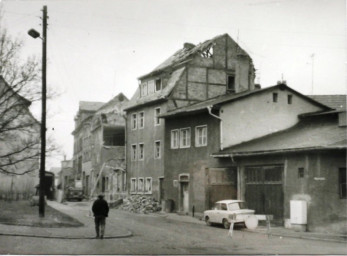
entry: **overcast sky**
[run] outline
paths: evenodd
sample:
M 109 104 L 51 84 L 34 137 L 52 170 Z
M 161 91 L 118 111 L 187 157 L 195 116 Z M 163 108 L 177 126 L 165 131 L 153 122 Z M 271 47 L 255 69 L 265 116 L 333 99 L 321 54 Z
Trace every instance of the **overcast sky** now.
M 38 1 L 0 0 L 3 11 L 3 22 L 10 34 L 24 41 L 22 56 L 36 55 L 41 58 L 41 41 L 33 39 L 26 34 L 31 27 L 41 32 L 42 6 L 47 5 L 49 18 L 48 37 L 48 67 L 47 80 L 49 87 L 61 92 L 61 96 L 48 103 L 49 117 L 47 124 L 49 132 L 62 147 L 63 152 L 48 161 L 47 166 L 59 166 L 64 152 L 71 159 L 73 152 L 73 138 L 71 134 L 74 128 L 74 117 L 77 112 L 79 101 L 99 101 L 106 102 L 121 91 L 130 99 L 138 85 L 137 78 L 150 71 L 183 46 L 183 42 L 199 43 L 218 35 L 227 33 L 245 49 L 253 59 L 257 71 L 256 82 L 266 87 L 276 84 L 283 77 L 289 86 L 304 94 L 312 94 L 312 85 L 314 94 L 346 94 L 346 4 L 344 0 L 114 0 L 56 0 Z M 35 105 L 32 110 L 40 121 L 40 105 Z

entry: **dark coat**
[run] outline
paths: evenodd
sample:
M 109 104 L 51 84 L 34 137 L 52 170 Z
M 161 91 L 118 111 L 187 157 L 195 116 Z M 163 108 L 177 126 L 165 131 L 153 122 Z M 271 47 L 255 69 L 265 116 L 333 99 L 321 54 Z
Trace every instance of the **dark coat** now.
M 93 204 L 92 209 L 94 216 L 98 216 L 97 217 L 101 216 L 108 217 L 109 207 L 107 201 L 103 200 L 105 199 L 100 199 L 95 200 L 95 202 Z

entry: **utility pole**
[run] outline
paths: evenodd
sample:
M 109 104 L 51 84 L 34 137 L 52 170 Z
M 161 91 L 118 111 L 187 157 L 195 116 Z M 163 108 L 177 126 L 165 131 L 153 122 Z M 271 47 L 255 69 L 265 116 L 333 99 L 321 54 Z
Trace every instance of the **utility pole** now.
M 47 6 L 43 6 L 42 31 L 42 37 L 40 37 L 40 33 L 34 29 L 30 29 L 28 32 L 29 35 L 35 39 L 39 37 L 42 41 L 42 101 L 41 124 L 41 129 L 40 133 L 41 139 L 41 149 L 40 160 L 39 181 L 39 216 L 44 218 L 45 206 L 45 201 L 44 197 L 45 191 L 44 187 L 45 181 L 45 171 L 46 149 L 46 92 L 46 62 L 47 56 L 46 58 L 47 44 Z
M 43 17 L 42 22 L 43 20 L 42 33 L 43 37 L 42 38 L 42 96 L 41 131 L 41 156 L 40 169 L 39 202 L 39 216 L 44 218 L 45 212 L 45 196 L 44 198 L 45 190 L 44 184 L 45 178 L 45 171 L 46 149 L 46 62 L 47 56 L 46 58 L 47 44 L 47 6 L 43 6 Z

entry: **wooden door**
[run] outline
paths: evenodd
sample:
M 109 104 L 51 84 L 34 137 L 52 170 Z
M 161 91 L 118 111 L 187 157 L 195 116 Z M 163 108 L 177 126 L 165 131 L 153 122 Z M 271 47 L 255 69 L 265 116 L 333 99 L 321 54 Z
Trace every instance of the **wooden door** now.
M 254 209 L 256 214 L 270 214 L 274 216 L 274 219 L 281 220 L 283 219 L 284 202 L 283 195 L 283 166 L 275 165 L 273 166 L 266 166 L 246 167 L 245 171 L 246 193 L 245 198 L 249 208 Z

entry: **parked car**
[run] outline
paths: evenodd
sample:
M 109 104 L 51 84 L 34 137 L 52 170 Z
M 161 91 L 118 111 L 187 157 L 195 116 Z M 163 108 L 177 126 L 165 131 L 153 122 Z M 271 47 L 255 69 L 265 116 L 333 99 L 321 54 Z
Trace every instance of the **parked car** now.
M 254 215 L 255 210 L 247 209 L 246 202 L 239 200 L 224 200 L 220 201 L 217 201 L 211 210 L 204 211 L 204 219 L 207 225 L 210 225 L 214 223 L 223 224 L 224 228 L 229 229 L 231 222 L 236 223 L 245 223 L 246 219 L 249 218 L 249 215 Z
M 79 188 L 72 187 L 68 188 L 66 196 L 66 200 L 71 201 L 73 200 L 82 201 L 84 197 L 83 195 L 83 191 L 82 188 Z

